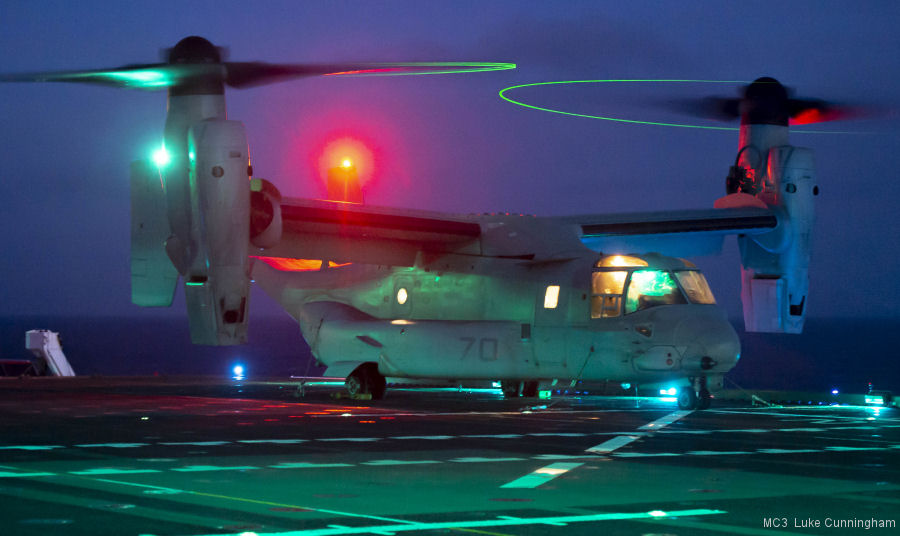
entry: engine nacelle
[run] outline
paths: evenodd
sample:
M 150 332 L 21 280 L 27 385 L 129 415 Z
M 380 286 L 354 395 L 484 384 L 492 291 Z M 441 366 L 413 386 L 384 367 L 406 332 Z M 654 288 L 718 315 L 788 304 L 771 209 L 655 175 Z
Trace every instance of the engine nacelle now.
M 779 214 L 779 226 L 771 233 L 752 236 L 739 236 L 738 241 L 742 258 L 742 299 L 746 331 L 753 332 L 770 332 L 801 333 L 804 326 L 808 293 L 811 234 L 815 218 L 814 198 L 818 193 L 814 170 L 813 152 L 808 149 L 785 145 L 770 148 L 768 154 L 764 189 L 756 197 Z
M 185 292 L 189 316 L 192 341 L 197 344 L 218 345 L 246 343 L 249 299 L 249 263 L 248 259 L 250 216 L 249 154 L 244 126 L 241 122 L 215 119 L 195 123 L 188 131 L 188 144 L 190 164 L 191 200 L 194 217 L 191 231 L 192 239 L 197 245 L 197 253 L 185 275 Z
M 250 240 L 253 246 L 262 249 L 273 247 L 280 242 L 282 233 L 281 203 L 282 198 L 280 193 L 274 185 L 265 179 L 253 178 L 250 185 L 250 205 L 251 209 L 250 218 Z

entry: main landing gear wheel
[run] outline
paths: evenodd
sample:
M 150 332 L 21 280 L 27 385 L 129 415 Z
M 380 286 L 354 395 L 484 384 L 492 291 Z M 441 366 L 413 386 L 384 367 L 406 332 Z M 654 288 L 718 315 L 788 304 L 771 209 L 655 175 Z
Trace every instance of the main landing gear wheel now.
M 501 388 L 504 398 L 514 398 L 520 396 L 520 389 L 521 383 L 517 381 L 505 380 L 501 380 Z
M 526 381 L 522 382 L 509 380 L 501 381 L 501 389 L 505 398 L 526 397 L 537 397 L 538 395 L 539 381 Z
M 528 397 L 533 398 L 538 396 L 538 390 L 539 382 L 535 381 L 527 381 L 523 383 L 522 390 L 522 397 Z
M 683 410 L 691 410 L 698 409 L 699 405 L 699 400 L 697 395 L 693 389 L 689 387 L 686 387 L 679 390 L 677 399 L 678 407 Z
M 704 388 L 700 390 L 698 398 L 698 409 L 702 410 L 709 409 L 711 402 L 712 397 L 710 393 L 707 389 Z
M 377 363 L 365 363 L 356 368 L 347 378 L 345 382 L 345 388 L 352 397 L 356 397 L 360 395 L 371 395 L 372 400 L 381 400 L 384 396 L 386 385 L 386 378 L 378 372 Z
M 683 410 L 704 410 L 710 408 L 712 395 L 706 388 L 702 388 L 698 393 L 689 387 L 685 387 L 679 390 L 677 401 L 679 408 Z

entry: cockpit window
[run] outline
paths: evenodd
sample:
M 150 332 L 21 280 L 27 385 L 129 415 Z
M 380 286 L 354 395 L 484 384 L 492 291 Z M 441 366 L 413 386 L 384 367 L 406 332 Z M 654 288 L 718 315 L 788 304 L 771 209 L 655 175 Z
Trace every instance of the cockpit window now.
M 691 270 L 692 271 L 676 271 L 675 275 L 691 303 L 698 304 L 716 304 L 715 299 L 711 290 L 704 276 L 700 272 Z
M 617 317 L 621 315 L 621 310 L 622 296 L 624 292 L 624 287 L 628 272 L 623 270 L 621 271 L 599 271 L 592 274 L 591 318 L 604 318 Z
M 655 306 L 687 303 L 677 284 L 669 272 L 654 270 L 640 270 L 632 273 L 627 292 L 625 314 L 631 313 Z

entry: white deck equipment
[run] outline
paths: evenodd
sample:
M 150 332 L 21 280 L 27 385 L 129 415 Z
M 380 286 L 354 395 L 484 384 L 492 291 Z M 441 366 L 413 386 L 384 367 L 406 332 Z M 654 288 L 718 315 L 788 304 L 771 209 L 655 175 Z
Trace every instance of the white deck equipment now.
M 43 361 L 46 365 L 47 375 L 58 376 L 75 376 L 75 373 L 63 352 L 59 339 L 59 334 L 48 330 L 31 330 L 26 333 L 26 348 L 34 354 L 38 361 Z

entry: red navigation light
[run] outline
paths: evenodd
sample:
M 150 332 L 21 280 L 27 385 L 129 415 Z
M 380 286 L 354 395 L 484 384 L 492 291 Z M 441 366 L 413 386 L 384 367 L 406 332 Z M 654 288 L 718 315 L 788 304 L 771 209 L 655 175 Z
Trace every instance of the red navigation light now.
M 318 169 L 321 179 L 328 181 L 329 172 L 335 168 L 345 171 L 355 170 L 360 187 L 364 186 L 374 175 L 375 160 L 372 150 L 358 138 L 347 136 L 333 138 L 325 144 L 318 156 Z

